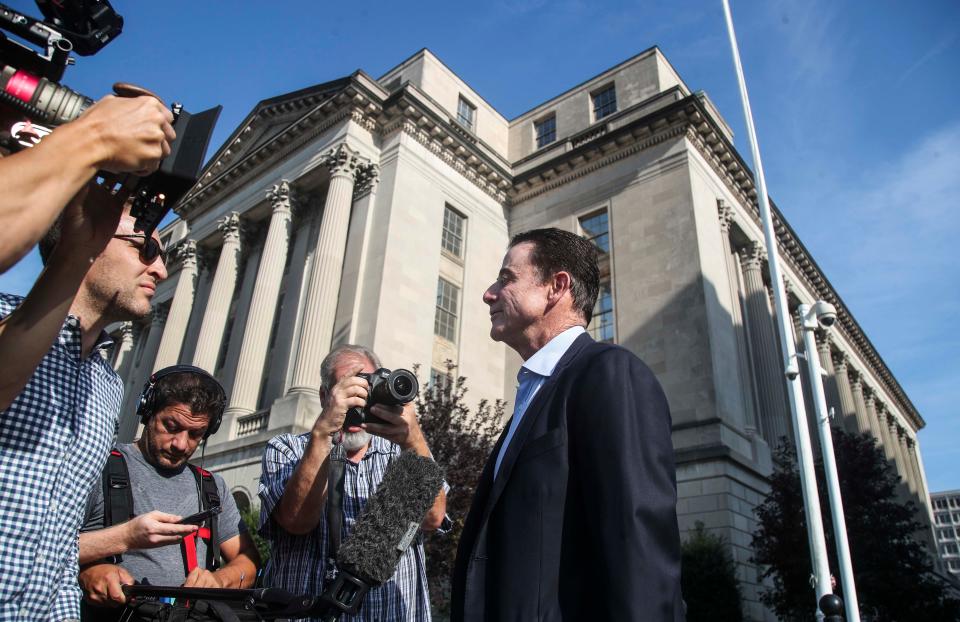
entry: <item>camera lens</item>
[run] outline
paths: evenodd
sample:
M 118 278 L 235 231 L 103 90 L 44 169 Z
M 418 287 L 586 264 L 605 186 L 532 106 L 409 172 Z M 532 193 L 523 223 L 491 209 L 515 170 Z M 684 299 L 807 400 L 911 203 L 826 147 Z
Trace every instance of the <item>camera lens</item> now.
M 396 394 L 406 396 L 410 394 L 412 390 L 412 384 L 409 378 L 405 376 L 398 376 L 394 382 L 394 390 Z

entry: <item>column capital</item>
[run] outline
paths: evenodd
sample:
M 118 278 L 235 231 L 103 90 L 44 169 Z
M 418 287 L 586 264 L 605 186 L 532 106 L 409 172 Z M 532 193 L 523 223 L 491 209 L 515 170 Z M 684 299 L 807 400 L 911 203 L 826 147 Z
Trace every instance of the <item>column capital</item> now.
M 223 233 L 224 241 L 230 240 L 235 241 L 239 241 L 241 232 L 241 224 L 240 217 L 238 212 L 231 212 L 217 221 L 217 228 Z
M 353 149 L 345 143 L 340 143 L 339 145 L 329 150 L 323 155 L 322 164 L 327 167 L 331 176 L 343 176 L 356 177 L 360 168 L 370 164 L 367 160 L 363 158 Z
M 354 198 L 360 198 L 372 192 L 379 180 L 379 166 L 375 164 L 369 164 L 360 166 L 356 175 L 354 190 Z
M 125 343 L 128 342 L 132 342 L 133 338 L 134 324 L 132 321 L 123 322 L 119 330 L 120 341 Z
M 722 199 L 717 199 L 718 216 L 721 230 L 724 233 L 729 233 L 734 217 L 734 210 Z
M 846 373 L 848 369 L 848 361 L 847 357 L 844 353 L 839 351 L 832 352 L 834 366 L 837 373 Z
M 863 383 L 862 376 L 857 373 L 851 373 L 847 372 L 850 378 L 851 386 L 854 391 L 863 391 Z
M 760 270 L 766 257 L 766 252 L 762 244 L 756 241 L 752 241 L 738 250 L 744 269 L 753 269 Z
M 292 210 L 292 205 L 293 199 L 291 189 L 288 180 L 282 179 L 280 183 L 272 186 L 266 190 L 266 197 L 271 203 L 273 212 L 285 211 L 289 214 Z
M 832 356 L 832 347 L 833 339 L 830 333 L 821 329 L 817 329 L 816 334 L 816 340 L 818 352 L 824 357 L 828 357 Z
M 197 244 L 195 240 L 189 239 L 184 239 L 176 244 L 173 248 L 168 251 L 168 257 L 174 262 L 180 263 L 182 268 L 197 266 Z
M 907 447 L 912 451 L 916 445 L 917 444 L 915 439 L 907 434 L 906 439 Z
M 875 408 L 876 396 L 873 390 L 867 386 L 863 386 L 864 399 L 865 403 L 868 408 Z

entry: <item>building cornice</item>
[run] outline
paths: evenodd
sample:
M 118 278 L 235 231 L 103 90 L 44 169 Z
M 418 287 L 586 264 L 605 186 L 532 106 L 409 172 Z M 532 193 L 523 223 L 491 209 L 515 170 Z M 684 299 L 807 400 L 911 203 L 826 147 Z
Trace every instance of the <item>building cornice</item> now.
M 510 204 L 517 204 L 564 185 L 581 177 L 662 142 L 684 136 L 696 149 L 748 213 L 757 227 L 762 226 L 753 174 L 698 95 L 694 93 L 639 118 L 618 126 L 615 119 L 594 125 L 566 139 L 568 144 L 551 159 L 514 176 L 509 198 Z M 839 323 L 833 329 L 839 329 L 857 350 L 861 359 L 871 366 L 916 430 L 924 427 L 925 423 L 916 408 L 851 313 L 774 203 L 770 202 L 779 253 L 815 296 L 837 306 Z M 622 118 L 631 112 L 626 110 L 616 117 Z

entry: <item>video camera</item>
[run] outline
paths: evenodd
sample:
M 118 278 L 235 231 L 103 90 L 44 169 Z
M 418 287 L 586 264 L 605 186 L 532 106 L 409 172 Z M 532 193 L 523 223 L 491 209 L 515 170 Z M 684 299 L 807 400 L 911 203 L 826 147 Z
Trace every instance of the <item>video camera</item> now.
M 0 105 L 27 119 L 15 123 L 9 128 L 0 128 L 0 146 L 10 151 L 34 146 L 56 127 L 74 120 L 94 103 L 92 99 L 61 84 L 66 67 L 74 63 L 71 52 L 85 57 L 95 54 L 122 32 L 123 19 L 106 0 L 35 0 L 45 19 L 40 21 L 0 3 Z M 162 161 L 159 170 L 147 177 L 126 180 L 133 202 L 131 214 L 136 220 L 134 227 L 149 237 L 170 209 L 196 182 L 221 106 L 191 115 L 178 104 L 172 104 L 173 128 L 178 135 L 171 145 L 171 154 Z M 150 95 L 148 91 L 119 83 L 113 87 L 120 96 Z M 43 49 L 39 51 L 7 37 L 4 31 L 11 33 Z
M 345 427 L 356 426 L 366 422 L 379 423 L 386 423 L 370 413 L 370 408 L 377 404 L 390 405 L 388 406 L 405 404 L 413 400 L 419 392 L 419 384 L 416 376 L 411 372 L 405 369 L 390 370 L 385 368 L 380 368 L 371 373 L 358 373 L 357 376 L 365 379 L 370 384 L 365 408 L 353 407 L 348 411 L 344 423 Z

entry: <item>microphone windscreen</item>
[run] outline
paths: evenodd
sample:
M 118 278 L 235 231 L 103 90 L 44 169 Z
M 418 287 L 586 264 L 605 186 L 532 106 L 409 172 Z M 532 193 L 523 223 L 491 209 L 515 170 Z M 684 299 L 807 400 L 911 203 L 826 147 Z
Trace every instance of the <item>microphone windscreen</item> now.
M 337 567 L 378 586 L 391 578 L 401 557 L 413 540 L 421 523 L 441 489 L 443 478 L 441 470 L 434 460 L 420 456 L 410 451 L 404 451 L 388 465 L 378 489 L 368 500 L 349 535 L 342 544 L 337 555 Z

